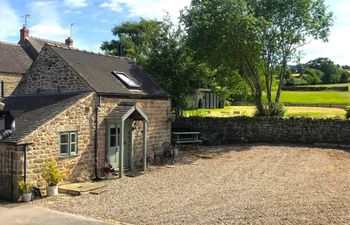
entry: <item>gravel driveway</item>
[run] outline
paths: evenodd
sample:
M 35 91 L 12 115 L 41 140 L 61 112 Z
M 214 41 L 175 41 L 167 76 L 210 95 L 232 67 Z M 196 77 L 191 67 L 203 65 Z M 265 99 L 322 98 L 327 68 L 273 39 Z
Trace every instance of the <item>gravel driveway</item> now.
M 350 224 L 350 153 L 345 151 L 333 149 L 323 149 L 311 147 L 254 145 L 203 148 L 201 155 L 194 156 L 191 152 L 182 153 L 174 167 L 152 167 L 148 173 L 138 177 L 104 181 L 108 187 L 108 191 L 98 195 L 89 194 L 77 197 L 63 195 L 38 201 L 34 204 L 42 205 L 52 209 L 92 217 L 114 223 L 118 221 L 134 224 L 328 224 Z

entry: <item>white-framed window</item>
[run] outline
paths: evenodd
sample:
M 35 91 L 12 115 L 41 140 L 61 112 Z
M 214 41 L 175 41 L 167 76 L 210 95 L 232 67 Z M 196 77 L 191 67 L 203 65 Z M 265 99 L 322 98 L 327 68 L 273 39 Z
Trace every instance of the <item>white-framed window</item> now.
M 75 131 L 71 132 L 63 132 L 59 134 L 59 150 L 60 156 L 72 156 L 77 155 L 77 132 Z

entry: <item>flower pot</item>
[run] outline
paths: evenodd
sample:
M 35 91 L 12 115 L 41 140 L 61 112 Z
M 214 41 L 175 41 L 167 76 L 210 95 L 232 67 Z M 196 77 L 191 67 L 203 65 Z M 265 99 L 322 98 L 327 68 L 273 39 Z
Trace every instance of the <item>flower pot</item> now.
M 105 178 L 109 180 L 109 179 L 113 179 L 114 177 L 112 173 L 113 172 L 109 172 L 105 174 Z
M 32 197 L 32 193 L 23 193 L 22 196 L 24 202 L 30 202 Z
M 46 191 L 47 196 L 54 196 L 58 195 L 58 186 L 56 185 L 54 186 L 47 186 Z

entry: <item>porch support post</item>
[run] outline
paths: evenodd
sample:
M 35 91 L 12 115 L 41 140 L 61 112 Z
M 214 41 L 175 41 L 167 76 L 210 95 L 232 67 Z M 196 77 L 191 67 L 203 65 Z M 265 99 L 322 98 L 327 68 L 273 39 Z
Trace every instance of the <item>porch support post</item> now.
M 125 122 L 123 119 L 121 122 L 121 126 L 120 130 L 121 132 L 119 141 L 120 145 L 119 160 L 119 178 L 122 178 L 124 175 L 124 130 Z
M 131 146 L 130 159 L 129 158 L 130 162 L 130 169 L 133 170 L 134 170 L 134 147 L 135 131 L 133 129 L 135 122 L 135 121 L 132 122 L 131 135 L 131 144 L 130 144 Z
M 148 124 L 146 120 L 143 120 L 143 170 L 146 171 L 147 169 L 147 132 Z

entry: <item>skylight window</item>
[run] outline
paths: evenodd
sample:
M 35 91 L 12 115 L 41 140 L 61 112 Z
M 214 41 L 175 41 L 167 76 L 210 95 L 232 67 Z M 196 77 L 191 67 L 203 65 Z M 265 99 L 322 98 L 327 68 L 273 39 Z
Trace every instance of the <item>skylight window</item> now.
M 121 72 L 113 71 L 113 73 L 118 79 L 122 81 L 122 83 L 128 87 L 130 89 L 140 89 L 140 85 L 134 81 L 129 78 L 130 77 L 125 74 L 126 73 Z

